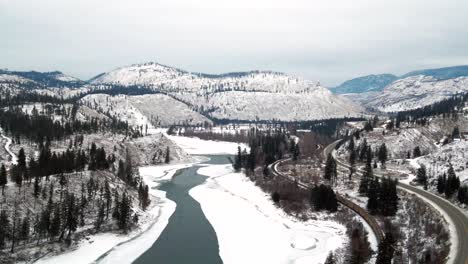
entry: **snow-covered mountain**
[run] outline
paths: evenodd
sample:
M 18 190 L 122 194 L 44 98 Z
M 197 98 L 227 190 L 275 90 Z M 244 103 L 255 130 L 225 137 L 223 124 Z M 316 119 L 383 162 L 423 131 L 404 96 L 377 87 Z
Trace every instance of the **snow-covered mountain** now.
M 216 75 L 215 74 L 193 73 L 153 62 L 133 65 L 127 67 L 123 67 L 107 73 L 99 75 L 91 80 L 91 84 L 116 84 L 125 86 L 138 85 L 154 88 L 156 90 L 166 92 L 194 92 L 200 94 L 204 94 L 221 91 L 251 91 L 280 92 L 288 93 L 299 92 L 304 92 L 308 90 L 313 89 L 316 85 L 308 81 L 277 72 L 267 71 L 255 71 L 228 73 Z
M 218 119 L 239 120 L 270 120 L 274 119 L 286 121 L 303 120 L 356 116 L 360 116 L 363 111 L 360 106 L 340 96 L 332 94 L 329 90 L 313 82 L 281 73 L 269 71 L 253 71 L 221 74 L 217 75 L 211 74 L 193 73 L 152 62 L 153 63 L 137 64 L 120 68 L 110 72 L 102 74 L 90 80 L 91 84 L 113 84 L 125 86 L 142 86 L 156 91 L 165 93 L 189 105 L 199 112 Z
M 363 99 L 362 103 L 368 107 L 376 109 L 383 112 L 393 112 L 402 111 L 420 108 L 449 98 L 455 95 L 466 93 L 468 92 L 468 77 L 461 77 L 444 80 L 439 80 L 430 76 L 417 75 L 398 80 L 389 85 L 380 93 L 375 93 L 370 96 L 366 96 L 366 94 L 361 94 L 358 96 L 352 96 L 351 98 L 356 100 Z
M 339 94 L 356 93 L 362 93 L 374 91 L 380 91 L 384 89 L 384 87 L 396 80 L 398 77 L 394 75 L 390 74 L 378 74 L 376 75 L 369 75 L 361 77 L 356 78 L 346 81 L 340 85 L 331 89 L 335 93 Z

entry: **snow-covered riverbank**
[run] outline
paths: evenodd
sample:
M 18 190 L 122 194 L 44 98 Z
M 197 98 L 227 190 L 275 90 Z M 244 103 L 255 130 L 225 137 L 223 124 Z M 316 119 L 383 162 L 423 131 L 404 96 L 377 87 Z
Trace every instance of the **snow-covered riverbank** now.
M 212 165 L 201 168 L 197 173 L 211 177 L 205 183 L 194 188 L 190 191 L 190 195 L 196 199 L 201 205 L 205 215 L 215 230 L 218 238 L 221 258 L 225 264 L 238 263 L 323 263 L 329 251 L 342 247 L 347 239 L 345 233 L 345 227 L 332 221 L 311 221 L 301 222 L 287 215 L 271 201 L 270 196 L 266 194 L 257 186 L 241 173 L 234 173 L 231 164 L 226 165 Z
M 66 263 L 72 261 L 72 263 L 130 263 L 147 250 L 157 239 L 167 224 L 168 220 L 175 210 L 176 204 L 165 197 L 165 193 L 157 189 L 160 184 L 171 179 L 177 170 L 194 165 L 192 163 L 187 163 L 183 164 L 140 167 L 140 174 L 143 178 L 145 182 L 150 188 L 150 192 L 153 197 L 152 206 L 140 219 L 141 224 L 139 228 L 126 235 L 114 233 L 101 233 L 90 236 L 85 240 L 81 241 L 75 250 L 64 253 L 57 256 L 46 257 L 39 260 L 35 263 L 54 264 Z

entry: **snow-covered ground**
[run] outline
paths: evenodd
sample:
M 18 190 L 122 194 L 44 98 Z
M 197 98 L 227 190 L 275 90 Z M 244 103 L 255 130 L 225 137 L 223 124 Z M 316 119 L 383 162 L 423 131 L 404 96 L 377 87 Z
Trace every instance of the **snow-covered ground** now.
M 323 263 L 329 252 L 343 246 L 346 240 L 345 227 L 332 221 L 311 220 L 304 222 L 294 219 L 286 214 L 272 202 L 269 195 L 265 193 L 243 174 L 233 172 L 232 165 L 211 165 L 199 169 L 197 173 L 211 177 L 205 183 L 190 190 L 190 195 L 200 203 L 203 211 L 215 230 L 217 235 L 220 249 L 220 255 L 224 263 Z
M 201 155 L 232 154 L 236 154 L 239 146 L 243 149 L 247 149 L 248 151 L 248 146 L 245 144 L 240 144 L 229 142 L 218 141 L 204 140 L 194 137 L 170 136 L 168 137 L 182 148 L 189 154 Z

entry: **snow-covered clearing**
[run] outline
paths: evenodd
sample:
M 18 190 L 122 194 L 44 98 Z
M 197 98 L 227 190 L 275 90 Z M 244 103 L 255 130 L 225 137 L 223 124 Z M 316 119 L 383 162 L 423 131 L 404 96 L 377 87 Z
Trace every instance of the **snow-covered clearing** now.
M 168 137 L 183 149 L 189 154 L 196 155 L 212 155 L 229 154 L 233 154 L 237 153 L 238 147 L 239 145 L 243 149 L 247 149 L 248 151 L 248 146 L 244 144 L 240 144 L 229 142 L 219 141 L 203 140 L 198 138 L 192 137 L 172 136 Z
M 188 193 L 200 203 L 205 215 L 217 233 L 220 250 L 220 255 L 224 263 L 323 263 L 329 252 L 343 246 L 346 240 L 345 227 L 337 223 L 330 221 L 311 220 L 302 222 L 287 215 L 271 201 L 270 197 L 266 194 L 243 174 L 233 172 L 232 165 L 212 165 L 200 168 L 197 173 L 211 177 L 205 183 L 194 188 Z
M 150 188 L 150 192 L 154 197 L 152 201 L 152 206 L 148 211 L 147 215 L 139 219 L 141 224 L 139 228 L 126 235 L 111 233 L 103 233 L 90 236 L 88 239 L 81 241 L 75 250 L 56 256 L 47 257 L 39 260 L 35 263 L 57 264 L 62 263 L 66 263 L 73 259 L 73 263 L 130 263 L 136 259 L 149 248 L 157 239 L 166 226 L 170 217 L 175 210 L 176 204 L 165 197 L 165 192 L 158 190 L 157 187 L 164 182 L 170 180 L 177 170 L 193 165 L 193 163 L 185 163 L 173 165 L 140 167 L 140 174 L 143 178 L 145 182 Z

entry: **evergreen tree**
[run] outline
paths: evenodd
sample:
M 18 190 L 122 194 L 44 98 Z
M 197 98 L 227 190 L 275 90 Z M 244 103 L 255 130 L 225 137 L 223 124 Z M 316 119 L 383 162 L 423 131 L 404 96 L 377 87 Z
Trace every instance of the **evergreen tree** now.
M 359 153 L 359 159 L 360 161 L 364 161 L 366 157 L 368 149 L 367 140 L 364 138 L 361 144 L 359 150 L 360 148 Z
M 242 157 L 241 148 L 242 147 L 238 146 L 238 150 L 237 155 L 234 162 L 233 166 L 235 171 L 238 172 L 241 170 L 242 166 Z
M 446 185 L 446 175 L 444 172 L 443 176 L 439 176 L 437 180 L 437 190 L 439 194 L 440 194 L 444 193 Z
M 62 222 L 60 206 L 55 206 L 53 217 L 50 224 L 49 232 L 49 236 L 52 238 L 53 238 L 57 237 L 60 233 Z
M 456 175 L 452 165 L 450 164 L 447 174 L 448 174 L 446 185 L 445 192 L 446 197 L 449 198 L 457 191 L 460 186 L 460 181 L 458 177 Z
M 383 216 L 394 216 L 396 213 L 398 209 L 398 199 L 399 201 L 397 190 L 397 181 L 387 177 L 382 179 L 382 181 L 379 193 L 379 199 L 380 211 Z
M 336 262 L 333 252 L 330 252 L 326 259 L 324 264 L 336 264 Z
M 384 142 L 379 148 L 378 154 L 378 158 L 381 163 L 383 168 L 385 168 L 385 161 L 386 163 L 388 153 L 387 152 L 387 148 Z
M 0 249 L 4 248 L 6 243 L 5 244 L 10 228 L 10 220 L 5 210 L 1 210 L 0 213 Z
M 376 262 L 376 264 L 391 264 L 392 262 L 394 251 L 394 242 L 395 242 L 391 233 L 387 232 L 383 241 L 379 244 L 378 249 L 378 254 Z
M 131 208 L 130 201 L 127 194 L 125 193 L 124 193 L 121 200 L 119 208 L 119 214 L 118 223 L 119 229 L 121 229 L 125 231 L 125 232 L 128 230 L 130 222 L 131 212 Z
M 468 186 L 463 186 L 459 188 L 458 191 L 457 197 L 460 203 L 468 205 Z
M 421 156 L 421 151 L 419 146 L 416 146 L 413 151 L 413 158 L 416 158 Z
M 419 169 L 418 167 L 416 178 L 416 179 L 418 183 L 424 185 L 424 186 L 427 185 L 427 181 L 426 168 L 424 165 L 421 165 Z
M 104 197 L 106 201 L 106 219 L 108 219 L 109 213 L 112 203 L 112 196 L 110 186 L 108 181 L 107 178 L 104 184 Z
M 168 164 L 170 163 L 170 151 L 169 146 L 167 146 L 166 151 L 165 159 L 165 163 Z
M 98 231 L 99 231 L 104 221 L 105 213 L 105 207 L 104 203 L 100 202 L 98 212 L 96 220 L 94 224 L 95 229 Z
M 337 176 L 337 166 L 336 162 L 331 153 L 329 153 L 327 157 L 325 169 L 324 176 L 325 179 L 330 181 L 333 183 L 335 180 Z
M 458 126 L 455 126 L 452 132 L 452 139 L 459 138 L 460 138 L 460 132 Z
M 358 190 L 361 195 L 367 195 L 367 194 L 369 187 L 370 182 L 373 177 L 373 172 L 371 164 L 371 160 L 368 158 L 366 162 L 365 170 L 361 178 L 360 184 L 359 186 L 359 190 Z
M 5 185 L 6 185 L 8 181 L 7 178 L 7 174 L 6 169 L 3 163 L 0 169 L 0 185 L 2 188 L 2 195 L 4 195 L 4 191 Z
M 299 157 L 300 153 L 299 145 L 297 144 L 293 141 L 292 144 L 292 149 L 293 161 L 297 161 L 298 157 Z
M 23 148 L 21 148 L 17 156 L 17 166 L 21 175 L 26 169 L 26 158 L 25 153 Z
M 19 235 L 20 235 L 20 239 L 25 241 L 25 245 L 29 238 L 30 232 L 30 218 L 29 211 L 24 218 L 21 224 L 21 229 Z
M 337 209 L 337 202 L 336 195 L 331 187 L 321 184 L 320 186 L 316 186 L 311 189 L 310 198 L 310 202 L 313 207 L 318 211 L 323 210 L 327 210 L 331 212 L 335 212 Z
M 367 206 L 368 211 L 372 214 L 376 214 L 378 213 L 380 208 L 379 201 L 379 193 L 380 185 L 379 181 L 377 177 L 375 177 L 370 181 L 369 188 L 367 194 L 368 197 Z

